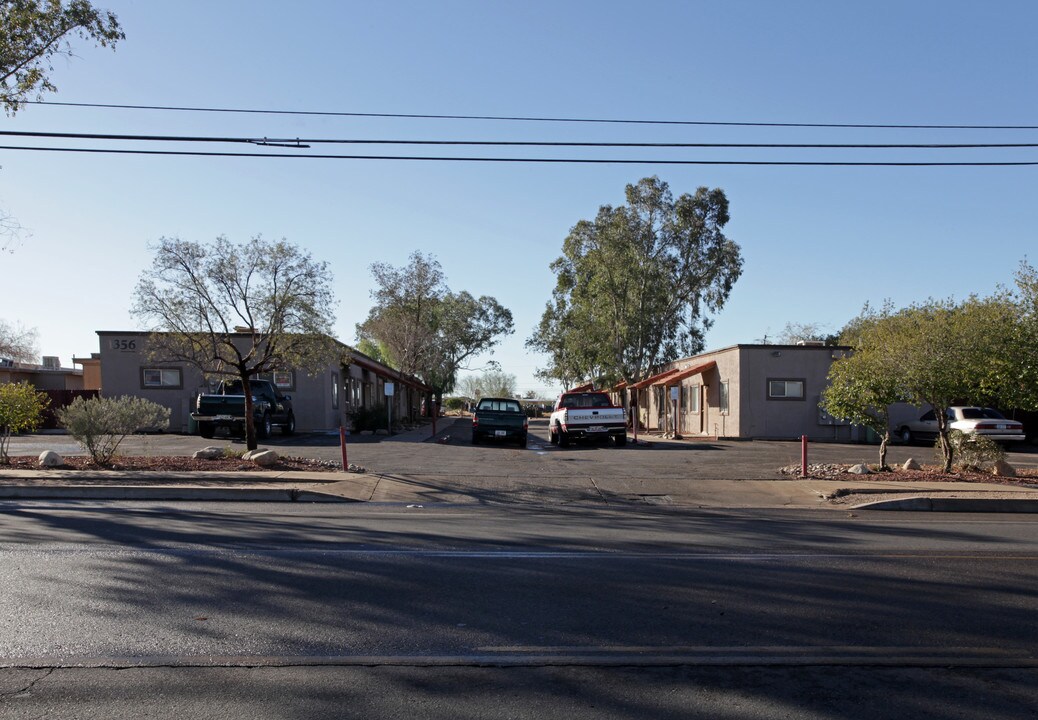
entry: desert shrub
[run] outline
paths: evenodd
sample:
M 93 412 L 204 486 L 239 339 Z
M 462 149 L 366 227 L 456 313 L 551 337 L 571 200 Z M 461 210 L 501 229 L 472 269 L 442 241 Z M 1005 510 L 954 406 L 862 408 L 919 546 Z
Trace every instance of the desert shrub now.
M 443 399 L 443 407 L 448 411 L 459 411 L 463 409 L 467 399 L 460 397 L 448 397 Z
M 948 437 L 952 447 L 955 467 L 965 471 L 977 471 L 1005 459 L 1005 451 L 999 444 L 987 437 L 973 433 L 967 433 L 957 430 L 951 430 Z
M 354 431 L 360 432 L 368 430 L 372 431 L 380 429 L 388 429 L 387 407 L 383 404 L 379 404 L 369 408 L 367 407 L 359 408 L 353 415 L 353 419 Z
M 8 451 L 11 434 L 36 430 L 43 419 L 43 413 L 50 401 L 46 394 L 37 392 L 33 386 L 26 382 L 0 384 L 0 464 L 10 464 Z
M 125 396 L 117 398 L 76 398 L 73 403 L 57 412 L 58 420 L 87 451 L 96 465 L 109 465 L 124 437 L 142 430 L 163 430 L 168 427 L 170 410 L 151 401 L 141 398 Z

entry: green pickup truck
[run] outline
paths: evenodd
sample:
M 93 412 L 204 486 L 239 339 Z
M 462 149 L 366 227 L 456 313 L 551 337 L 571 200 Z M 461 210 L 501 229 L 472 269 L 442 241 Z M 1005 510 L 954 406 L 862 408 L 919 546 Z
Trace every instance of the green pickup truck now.
M 233 434 L 245 434 L 245 401 L 240 380 L 229 380 L 221 383 L 216 393 L 199 395 L 196 401 L 196 411 L 190 414 L 197 424 L 199 436 L 212 439 L 217 428 L 226 428 Z M 280 426 L 284 435 L 289 435 L 295 432 L 295 416 L 290 396 L 285 395 L 270 381 L 255 379 L 250 381 L 253 416 L 258 438 L 269 438 L 273 426 Z
M 482 398 L 473 412 L 472 425 L 472 443 L 477 444 L 485 439 L 515 439 L 521 447 L 527 447 L 528 429 L 528 420 L 520 402 L 509 398 Z

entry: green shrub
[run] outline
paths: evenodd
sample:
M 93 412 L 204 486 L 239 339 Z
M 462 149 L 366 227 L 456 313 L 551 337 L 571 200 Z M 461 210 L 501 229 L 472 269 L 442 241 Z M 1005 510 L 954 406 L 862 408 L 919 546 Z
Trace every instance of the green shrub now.
M 170 410 L 151 401 L 141 398 L 125 396 L 113 399 L 100 397 L 88 399 L 78 398 L 70 405 L 57 411 L 58 420 L 87 451 L 96 465 L 109 465 L 120 444 L 126 436 L 142 430 L 163 430 L 169 427 Z
M 999 444 L 987 437 L 973 433 L 966 433 L 954 429 L 949 432 L 949 438 L 952 448 L 955 467 L 964 471 L 979 471 L 1005 458 L 1005 451 Z
M 462 410 L 467 402 L 465 398 L 459 397 L 448 397 L 443 399 L 443 406 L 446 411 L 457 411 Z
M 360 408 L 353 415 L 353 419 L 354 431 L 374 431 L 380 429 L 388 429 L 387 407 L 383 404 L 379 404 L 369 408 Z
M 36 430 L 50 401 L 46 394 L 37 392 L 33 386 L 26 382 L 0 384 L 0 464 L 10 464 L 8 451 L 10 438 L 12 434 Z

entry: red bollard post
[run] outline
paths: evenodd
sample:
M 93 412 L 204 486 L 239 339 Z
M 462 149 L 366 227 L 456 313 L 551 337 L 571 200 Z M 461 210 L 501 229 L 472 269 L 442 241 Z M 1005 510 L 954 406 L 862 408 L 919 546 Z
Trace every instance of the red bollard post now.
M 346 433 L 344 426 L 340 426 L 340 441 L 342 464 L 343 472 L 348 471 L 349 466 L 347 458 Z
M 808 475 L 808 443 L 806 435 L 802 435 L 801 438 L 801 477 L 805 479 Z

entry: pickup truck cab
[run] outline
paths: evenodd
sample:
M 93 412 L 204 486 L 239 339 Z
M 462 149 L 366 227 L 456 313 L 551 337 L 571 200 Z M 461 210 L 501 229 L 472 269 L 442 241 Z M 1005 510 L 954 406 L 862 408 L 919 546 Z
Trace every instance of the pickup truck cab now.
M 196 401 L 196 412 L 191 413 L 191 417 L 196 421 L 199 435 L 204 438 L 212 438 L 217 428 L 226 428 L 232 433 L 245 434 L 245 398 L 240 380 L 226 380 L 221 383 L 216 393 L 199 395 Z M 286 436 L 295 432 L 295 419 L 291 398 L 284 394 L 270 381 L 254 379 L 250 383 L 253 405 L 253 416 L 257 437 L 268 438 L 276 424 Z
M 477 444 L 484 439 L 515 439 L 521 447 L 527 447 L 528 431 L 528 420 L 519 400 L 507 398 L 483 398 L 478 403 L 473 413 L 472 424 L 472 444 Z
M 571 441 L 581 439 L 599 439 L 612 438 L 615 445 L 621 446 L 627 443 L 627 427 L 625 410 L 621 407 L 613 404 L 608 394 L 601 392 L 588 391 L 563 393 L 557 400 L 549 421 L 549 436 L 551 443 L 565 448 Z

